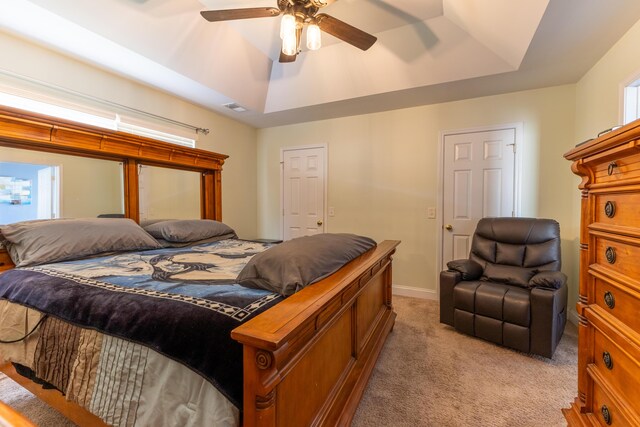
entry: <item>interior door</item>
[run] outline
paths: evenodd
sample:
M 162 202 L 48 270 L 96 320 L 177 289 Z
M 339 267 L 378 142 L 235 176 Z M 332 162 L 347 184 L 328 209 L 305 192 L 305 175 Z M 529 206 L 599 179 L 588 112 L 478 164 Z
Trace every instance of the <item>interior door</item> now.
M 303 149 L 292 149 L 283 151 L 283 239 L 287 240 L 298 237 L 321 233 L 325 231 L 324 205 L 325 197 L 325 148 L 305 148 Z
M 442 252 L 443 270 L 450 260 L 468 258 L 473 233 L 478 221 L 484 217 L 496 217 L 515 216 L 515 170 L 516 128 L 470 133 L 453 134 L 444 136 L 443 193 L 443 231 Z
M 59 217 L 59 195 L 57 178 L 58 172 L 58 167 L 54 166 L 49 166 L 38 170 L 38 181 L 37 204 L 37 219 L 50 219 Z

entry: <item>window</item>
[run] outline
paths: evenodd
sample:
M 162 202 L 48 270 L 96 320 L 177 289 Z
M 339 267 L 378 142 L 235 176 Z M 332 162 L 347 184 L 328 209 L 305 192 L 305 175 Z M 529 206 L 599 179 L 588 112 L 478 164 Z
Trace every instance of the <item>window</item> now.
M 633 82 L 624 88 L 624 115 L 623 119 L 625 124 L 640 118 L 640 79 L 638 79 Z
M 188 147 L 194 148 L 197 137 L 197 130 L 179 128 L 137 118 L 132 115 L 125 115 L 109 109 L 95 108 L 63 100 L 60 98 L 0 84 L 0 105 L 15 108 L 103 128 L 132 134 Z M 168 119 L 164 119 L 169 122 L 178 123 Z

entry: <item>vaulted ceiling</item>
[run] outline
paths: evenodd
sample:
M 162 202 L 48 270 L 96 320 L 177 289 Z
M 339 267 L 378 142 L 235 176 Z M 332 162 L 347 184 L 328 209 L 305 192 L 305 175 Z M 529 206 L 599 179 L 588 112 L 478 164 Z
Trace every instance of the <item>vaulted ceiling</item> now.
M 208 22 L 199 15 L 200 10 L 276 6 L 276 0 L 103 0 L 98 3 L 73 0 L 11 0 L 0 5 L 0 29 L 29 39 L 83 60 L 158 88 L 257 127 L 264 127 L 339 116 L 350 115 L 574 82 L 582 76 L 640 16 L 640 1 L 630 0 L 338 0 L 321 11 L 377 36 L 378 40 L 370 50 L 362 51 L 323 32 L 321 50 L 302 52 L 295 63 L 279 63 L 279 18 L 263 18 L 229 22 Z M 249 111 L 238 114 L 223 107 L 227 103 L 238 103 Z

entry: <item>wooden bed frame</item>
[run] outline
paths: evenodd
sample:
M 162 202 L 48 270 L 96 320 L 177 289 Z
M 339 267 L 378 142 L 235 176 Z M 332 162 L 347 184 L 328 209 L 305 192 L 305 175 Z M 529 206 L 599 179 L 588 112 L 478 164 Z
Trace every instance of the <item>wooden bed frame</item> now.
M 243 426 L 346 426 L 350 424 L 379 354 L 395 320 L 392 304 L 392 258 L 399 241 L 384 241 L 327 278 L 295 294 L 232 331 L 232 337 L 243 345 L 244 385 Z M 177 146 L 145 138 L 101 129 L 6 108 L 0 108 L 0 146 L 37 150 L 120 161 L 124 164 L 125 216 L 138 221 L 138 195 L 137 168 L 139 163 L 201 172 L 201 218 L 221 220 L 221 170 L 226 156 L 206 151 Z M 105 425 L 102 421 L 75 403 L 66 401 L 58 391 L 46 390 L 17 374 L 11 364 L 5 364 L 1 370 L 79 425 Z M 14 267 L 6 253 L 0 250 L 0 271 Z

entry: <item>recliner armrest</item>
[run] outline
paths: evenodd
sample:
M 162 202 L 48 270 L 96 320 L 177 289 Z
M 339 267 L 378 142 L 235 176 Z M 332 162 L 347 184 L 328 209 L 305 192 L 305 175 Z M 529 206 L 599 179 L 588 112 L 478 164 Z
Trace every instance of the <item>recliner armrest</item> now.
M 457 260 L 454 260 L 447 263 L 448 270 L 459 272 L 462 280 L 478 280 L 482 276 L 483 272 L 483 267 L 478 263 L 470 259 L 461 259 Z
M 559 271 L 544 271 L 538 273 L 531 278 L 529 282 L 529 286 L 533 288 L 536 287 L 540 287 L 552 289 L 559 289 L 566 284 L 567 276 L 563 273 Z
M 455 287 L 462 279 L 462 274 L 459 272 L 451 270 L 441 271 L 440 276 L 440 322 L 453 326 L 454 326 L 454 296 L 453 292 Z

